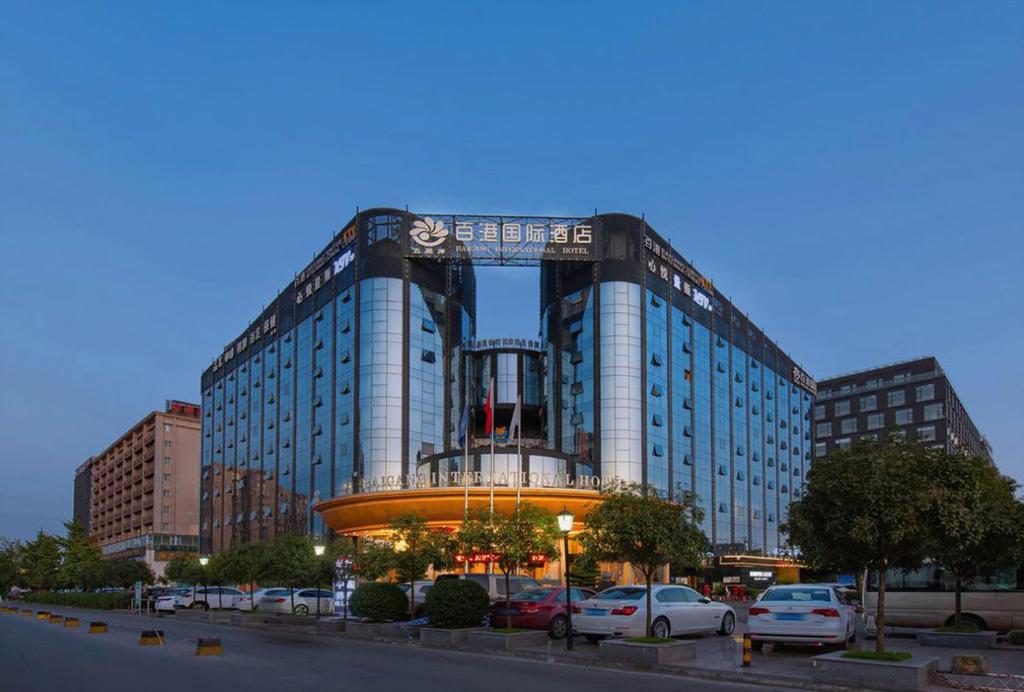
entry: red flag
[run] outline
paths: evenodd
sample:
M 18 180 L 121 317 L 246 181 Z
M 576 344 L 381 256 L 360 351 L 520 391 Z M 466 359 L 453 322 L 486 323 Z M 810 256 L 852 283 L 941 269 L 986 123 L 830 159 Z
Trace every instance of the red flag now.
M 485 435 L 490 436 L 493 432 L 494 415 L 493 400 L 494 379 L 491 377 L 485 405 Z

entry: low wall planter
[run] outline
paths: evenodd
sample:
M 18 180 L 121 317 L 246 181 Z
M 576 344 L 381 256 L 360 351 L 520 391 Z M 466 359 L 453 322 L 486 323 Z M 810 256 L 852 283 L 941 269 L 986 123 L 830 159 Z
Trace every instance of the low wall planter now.
M 631 663 L 636 665 L 649 666 L 679 662 L 685 660 L 690 660 L 696 657 L 696 643 L 692 641 L 675 641 L 664 643 L 650 643 L 632 642 L 622 639 L 606 639 L 599 642 L 598 658 L 603 661 Z
M 812 679 L 816 682 L 868 689 L 887 690 L 924 690 L 935 675 L 939 658 L 928 656 L 916 656 L 904 661 L 882 661 L 852 658 L 844 658 L 842 650 L 812 657 L 813 668 Z
M 502 650 L 507 651 L 545 645 L 548 638 L 547 632 L 543 630 L 533 630 L 509 633 L 486 629 L 474 629 L 467 632 L 467 645 L 471 648 L 485 650 Z
M 468 633 L 479 628 L 467 628 L 449 629 L 422 627 L 419 629 L 421 643 L 426 647 L 439 648 L 449 648 L 466 646 L 468 642 Z
M 345 630 L 349 637 L 364 639 L 375 639 L 380 636 L 382 624 L 376 623 L 353 621 L 347 621 Z
M 917 643 L 922 646 L 967 649 L 985 649 L 994 648 L 996 643 L 996 632 L 948 632 L 924 631 L 917 634 Z

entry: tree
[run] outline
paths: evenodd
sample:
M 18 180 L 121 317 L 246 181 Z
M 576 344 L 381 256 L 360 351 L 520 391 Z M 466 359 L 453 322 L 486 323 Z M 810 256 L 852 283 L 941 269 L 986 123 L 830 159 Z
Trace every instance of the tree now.
M 375 580 L 386 576 L 393 568 L 393 550 L 390 543 L 377 539 L 360 539 L 355 545 L 352 551 L 352 558 L 353 562 L 352 569 L 353 573 L 367 580 Z
M 595 588 L 599 581 L 601 576 L 599 560 L 589 553 L 586 552 L 576 557 L 571 566 L 569 579 L 571 584 L 588 588 Z
M 962 588 L 964 580 L 980 572 L 1016 562 L 1019 540 L 1021 511 L 1015 498 L 1016 482 L 1001 475 L 990 460 L 958 454 L 948 454 L 941 450 L 930 450 L 925 457 L 929 465 L 930 505 L 923 523 L 929 530 L 928 555 L 932 561 L 951 573 L 954 579 L 954 626 L 961 627 L 962 609 Z
M 558 557 L 557 544 L 560 534 L 555 517 L 550 512 L 524 501 L 509 515 L 481 510 L 469 516 L 460 530 L 460 543 L 469 547 L 472 552 L 492 556 L 493 562 L 505 577 L 506 612 L 510 613 L 510 575 L 538 557 L 553 559 Z M 511 618 L 509 614 L 506 626 L 511 627 Z
M 651 485 L 627 484 L 605 491 L 602 502 L 588 513 L 580 541 L 587 553 L 600 560 L 629 562 L 643 574 L 646 587 L 646 635 L 651 637 L 652 613 L 651 595 L 654 573 L 670 563 L 683 567 L 694 568 L 699 566 L 707 550 L 707 540 L 699 526 L 703 513 L 692 504 L 692 497 L 684 494 L 676 501 L 661 497 Z
M 409 513 L 394 517 L 388 524 L 392 547 L 391 563 L 399 583 L 410 583 L 409 613 L 411 618 L 415 616 L 416 609 L 415 594 L 415 582 L 423 578 L 428 568 L 432 565 L 438 570 L 445 568 L 451 561 L 448 534 L 442 531 L 431 529 L 424 518 L 414 513 Z
M 0 537 L 0 598 L 6 597 L 12 587 L 18 584 L 21 561 L 21 553 L 22 547 L 20 541 L 10 540 L 4 537 Z
M 249 543 L 235 543 L 223 554 L 221 570 L 227 582 L 237 584 L 247 584 L 252 595 L 255 591 L 255 584 L 261 581 L 263 568 L 266 563 L 265 554 L 268 549 L 267 543 L 255 542 Z M 253 603 L 254 607 L 258 604 Z
M 61 555 L 59 542 L 55 537 L 40 530 L 35 540 L 25 543 L 21 552 L 21 557 L 24 585 L 32 589 L 49 591 L 57 588 L 60 578 Z
M 203 567 L 200 563 L 196 554 L 192 553 L 179 553 L 170 560 L 165 568 L 164 575 L 167 579 L 177 583 L 183 583 L 192 586 L 193 592 L 193 601 L 195 596 L 195 587 L 203 581 L 204 577 Z
M 294 591 L 308 583 L 313 577 L 315 566 L 315 556 L 312 540 L 307 535 L 277 534 L 271 542 L 265 553 L 261 573 L 265 578 L 289 588 L 291 612 L 295 610 Z
M 58 579 L 63 586 L 80 588 L 84 590 L 88 590 L 96 586 L 94 581 L 99 571 L 99 566 L 101 562 L 101 553 L 98 547 L 91 541 L 85 528 L 78 521 L 66 521 L 64 524 L 66 535 L 57 539 L 61 553 L 61 562 Z
M 107 571 L 107 584 L 127 589 L 131 589 L 138 580 L 144 585 L 154 584 L 155 577 L 151 569 L 145 562 L 128 559 L 114 560 L 103 561 Z
M 205 572 L 205 577 L 204 581 L 206 585 L 217 586 L 222 586 L 229 582 L 227 552 L 221 552 L 211 556 L 204 568 Z M 218 588 L 218 609 L 223 609 L 223 590 Z M 210 602 L 207 597 L 207 604 Z
M 876 652 L 885 652 L 885 595 L 887 570 L 918 568 L 926 556 L 928 533 L 923 519 L 931 501 L 927 449 L 917 444 L 904 442 L 890 434 L 878 440 L 860 439 L 850 449 L 833 451 L 828 457 L 816 461 L 807 475 L 807 485 L 803 496 L 790 505 L 788 522 L 781 528 L 788 533 L 790 542 L 799 548 L 804 561 L 817 569 L 858 573 L 865 569 L 878 572 L 878 590 Z

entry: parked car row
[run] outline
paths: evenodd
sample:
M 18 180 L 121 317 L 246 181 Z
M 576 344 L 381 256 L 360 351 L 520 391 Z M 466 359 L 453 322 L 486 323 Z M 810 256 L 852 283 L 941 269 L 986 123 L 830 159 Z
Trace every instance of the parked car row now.
M 746 628 L 755 650 L 760 650 L 766 642 L 845 646 L 855 637 L 858 605 L 848 600 L 848 592 L 836 584 L 797 584 L 770 586 L 750 607 Z M 476 582 L 488 591 L 492 605 L 486 620 L 499 626 L 546 630 L 553 639 L 565 638 L 569 629 L 567 589 L 541 585 L 529 576 L 515 575 L 507 579 L 510 595 L 506 603 L 506 578 L 499 574 L 448 574 L 437 579 L 464 579 Z M 165 612 L 188 608 L 218 608 L 293 614 L 332 613 L 334 592 L 322 589 L 294 589 L 266 587 L 249 594 L 227 586 L 195 588 L 181 587 L 167 589 L 156 599 L 156 610 Z M 608 637 L 640 637 L 646 635 L 647 611 L 647 589 L 644 585 L 615 586 L 599 593 L 575 586 L 571 591 L 573 632 L 595 642 Z M 705 632 L 732 635 L 737 621 L 735 609 L 727 603 L 711 600 L 686 585 L 656 584 L 651 589 L 651 635 L 661 638 Z M 434 582 L 419 581 L 399 586 L 411 600 L 414 593 L 418 616 L 422 615 L 422 605 Z
M 262 588 L 250 594 L 231 587 L 218 586 L 193 588 L 189 587 L 179 587 L 171 589 L 155 600 L 155 609 L 159 612 L 173 612 L 180 609 L 227 609 L 245 611 L 252 611 L 256 610 L 275 613 L 292 613 L 302 615 L 317 612 L 317 601 L 319 597 L 319 613 L 331 613 L 333 608 L 333 592 L 321 589 L 312 589 Z

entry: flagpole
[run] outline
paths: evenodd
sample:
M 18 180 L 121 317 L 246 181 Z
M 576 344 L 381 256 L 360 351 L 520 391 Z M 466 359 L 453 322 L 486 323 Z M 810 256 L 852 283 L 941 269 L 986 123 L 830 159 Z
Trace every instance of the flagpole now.
M 516 478 L 516 507 L 518 511 L 520 505 L 522 465 L 522 456 L 521 431 L 522 427 L 521 420 L 521 393 L 517 397 L 517 405 L 516 409 L 520 418 L 517 422 L 517 455 Z
M 490 507 L 490 511 L 493 515 L 494 509 L 494 471 L 495 441 L 494 430 L 496 426 L 495 421 L 496 398 L 494 390 L 494 380 L 493 375 L 490 381 L 490 388 L 489 397 L 491 400 L 491 418 L 490 443 L 490 495 L 489 499 Z
M 494 503 L 494 470 L 495 440 L 494 431 L 495 427 L 496 399 L 496 393 L 494 389 L 495 380 L 493 375 L 490 380 L 489 398 L 490 402 L 491 412 L 490 447 L 491 447 L 490 464 L 490 496 L 489 498 L 490 520 L 493 525 Z M 494 574 L 494 562 L 493 559 L 489 562 L 489 574 Z
M 464 403 L 464 410 L 466 414 L 466 429 L 463 443 L 464 449 L 463 483 L 464 487 L 464 526 L 469 518 L 469 495 L 468 490 L 469 486 L 468 481 L 469 475 L 469 450 L 471 437 L 470 394 L 470 375 L 469 358 L 464 356 L 464 394 L 465 398 Z M 464 573 L 468 574 L 470 566 L 469 556 L 467 553 L 464 557 Z

